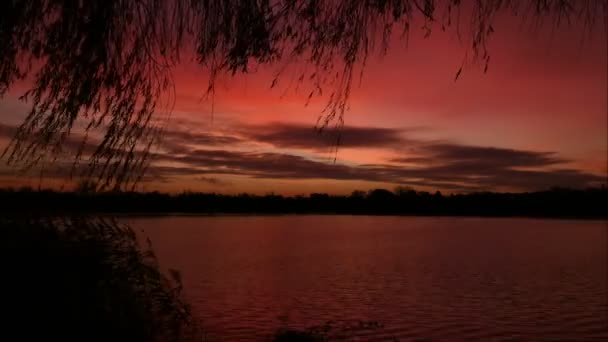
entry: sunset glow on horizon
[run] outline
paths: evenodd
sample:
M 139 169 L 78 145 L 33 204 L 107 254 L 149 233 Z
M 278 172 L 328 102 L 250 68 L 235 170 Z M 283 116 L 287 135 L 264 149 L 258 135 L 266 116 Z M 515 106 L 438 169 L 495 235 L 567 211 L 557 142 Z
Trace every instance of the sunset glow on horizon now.
M 496 33 L 490 43 L 491 62 L 486 74 L 481 65 L 466 65 L 457 82 L 455 77 L 467 50 L 454 32 L 436 31 L 426 40 L 421 31 L 413 30 L 408 41 L 395 37 L 386 55 L 372 54 L 368 60 L 360 83 L 358 76 L 354 83 L 337 151 L 335 133 L 319 134 L 314 128 L 327 100 L 326 94 L 313 97 L 309 105 L 305 105 L 310 87 L 297 82 L 299 64 L 293 65 L 283 73 L 276 87 L 270 88 L 277 67 L 261 67 L 256 72 L 220 79 L 213 101 L 203 100 L 208 74 L 193 61 L 185 61 L 174 69 L 175 101 L 165 136 L 139 189 L 178 192 L 185 190 L 225 193 L 273 193 L 291 195 L 318 192 L 346 194 L 358 189 L 412 187 L 418 190 L 452 192 L 487 191 L 530 191 L 547 189 L 554 186 L 573 187 L 597 186 L 606 183 L 607 165 L 608 57 L 604 29 L 600 23 L 590 35 L 584 35 L 579 27 L 543 28 L 532 31 L 518 20 L 504 18 L 495 24 Z M 0 101 L 2 143 L 6 144 L 13 129 L 26 115 L 29 105 L 18 100 L 22 88 L 16 87 Z M 1 186 L 39 185 L 41 177 L 37 172 L 25 178 L 4 166 Z M 43 175 L 42 186 L 72 187 L 63 173 Z

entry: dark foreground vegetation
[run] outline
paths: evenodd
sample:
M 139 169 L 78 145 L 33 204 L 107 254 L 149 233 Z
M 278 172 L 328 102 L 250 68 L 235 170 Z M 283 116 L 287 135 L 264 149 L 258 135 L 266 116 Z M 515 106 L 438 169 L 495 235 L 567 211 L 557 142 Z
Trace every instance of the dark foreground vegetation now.
M 2 268 L 2 279 L 0 283 L 1 323 L 3 340 L 11 341 L 202 341 L 198 323 L 190 313 L 189 307 L 181 297 L 181 281 L 177 271 L 171 271 L 168 278 L 160 272 L 156 258 L 149 247 L 142 247 L 129 227 L 110 219 L 90 218 L 0 218 L 0 264 Z
M 540 217 L 585 218 L 608 218 L 608 188 L 602 187 L 582 190 L 556 188 L 548 191 L 521 193 L 494 193 L 488 192 L 463 194 L 443 195 L 439 192 L 433 193 L 415 191 L 410 189 L 399 188 L 393 192 L 383 189 L 378 189 L 367 192 L 357 191 L 347 196 L 332 195 L 317 193 L 306 196 L 287 197 L 271 194 L 261 196 L 248 194 L 230 195 L 185 192 L 180 194 L 123 192 L 90 192 L 85 189 L 75 192 L 33 191 L 27 188 L 18 190 L 6 189 L 0 191 L 1 211 L 13 214 L 27 214 L 33 212 L 60 215 L 76 213 L 147 214 L 193 213 L 277 214 L 313 214 L 430 215 L 468 216 L 517 216 Z

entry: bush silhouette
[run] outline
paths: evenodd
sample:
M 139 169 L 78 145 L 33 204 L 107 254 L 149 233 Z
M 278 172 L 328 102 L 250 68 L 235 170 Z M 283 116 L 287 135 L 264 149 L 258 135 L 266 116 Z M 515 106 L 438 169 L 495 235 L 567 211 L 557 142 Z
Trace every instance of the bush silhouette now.
M 50 219 L 49 218 L 0 218 L 1 235 L 0 247 L 3 276 L 1 296 L 3 316 L 3 335 L 17 340 L 90 341 L 188 341 L 201 340 L 198 326 L 180 295 L 181 285 L 177 275 L 170 279 L 162 275 L 152 251 L 148 248 L 140 248 L 134 232 L 127 226 L 110 219 L 74 218 Z

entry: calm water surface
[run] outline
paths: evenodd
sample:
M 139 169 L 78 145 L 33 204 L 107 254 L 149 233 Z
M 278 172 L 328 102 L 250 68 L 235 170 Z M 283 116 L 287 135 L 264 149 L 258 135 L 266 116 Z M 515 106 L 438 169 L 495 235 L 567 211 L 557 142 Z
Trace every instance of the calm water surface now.
M 181 271 L 187 296 L 211 340 L 264 340 L 280 327 L 308 327 L 330 321 L 379 321 L 384 328 L 358 332 L 358 340 L 414 339 L 423 338 L 447 340 L 469 339 L 498 340 L 510 338 L 526 340 L 604 340 L 608 338 L 607 235 L 605 221 L 571 221 L 530 219 L 380 217 L 353 216 L 220 216 L 216 217 L 177 217 L 128 219 L 132 226 L 150 238 L 163 268 L 174 268 Z

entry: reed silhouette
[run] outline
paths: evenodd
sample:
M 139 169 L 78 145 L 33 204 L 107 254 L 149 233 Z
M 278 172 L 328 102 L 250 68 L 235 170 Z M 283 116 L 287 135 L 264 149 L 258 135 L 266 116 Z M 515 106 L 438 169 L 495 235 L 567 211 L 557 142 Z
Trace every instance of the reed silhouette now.
M 202 336 L 198 323 L 191 314 L 189 307 L 182 299 L 180 278 L 177 272 L 170 272 L 170 277 L 165 277 L 160 271 L 155 257 L 150 247 L 142 247 L 129 227 L 109 218 L 71 217 L 42 218 L 29 216 L 0 217 L 0 261 L 3 272 L 0 295 L 2 318 L 2 332 L 5 339 L 28 341 L 44 340 L 63 341 L 200 341 Z

